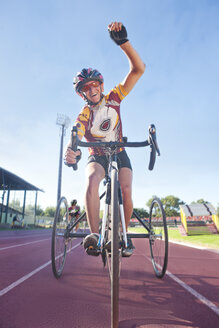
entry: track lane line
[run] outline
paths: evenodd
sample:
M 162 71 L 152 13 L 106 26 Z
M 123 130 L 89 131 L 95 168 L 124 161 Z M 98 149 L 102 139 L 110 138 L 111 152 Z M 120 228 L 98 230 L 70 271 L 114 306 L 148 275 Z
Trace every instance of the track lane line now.
M 212 302 L 189 286 L 180 279 L 170 272 L 166 270 L 166 274 L 173 280 L 186 290 L 195 297 L 202 303 L 208 307 L 219 316 L 219 308 Z M 0 296 L 4 295 L 17 286 L 31 277 L 35 274 L 51 264 L 51 260 L 50 260 L 44 264 L 18 280 L 8 286 L 0 291 Z M 66 252 L 69 252 L 80 245 L 82 243 L 78 243 L 69 250 Z M 151 262 L 151 259 L 145 255 L 143 255 L 145 258 Z
M 0 248 L 0 251 L 16 247 L 24 246 L 40 242 L 49 240 L 52 238 L 46 238 L 48 239 L 44 239 L 30 242 L 21 244 L 14 245 Z
M 166 271 L 166 274 L 176 282 L 182 287 L 188 291 L 191 294 L 195 297 L 201 302 L 211 309 L 213 311 L 219 316 L 219 307 L 218 307 L 212 302 L 189 286 L 180 279 L 170 272 L 168 271 Z
M 51 236 L 51 233 L 43 233 L 45 234 L 39 233 L 35 233 L 37 234 L 32 234 L 16 235 L 11 235 L 5 236 L 1 234 L 0 235 L 0 239 L 3 240 L 21 239 L 25 238 L 29 238 L 40 237 L 38 236 L 44 237 Z
M 22 283 L 40 271 L 46 267 L 51 264 L 51 260 L 49 260 L 49 261 L 37 268 L 28 274 L 19 279 L 0 291 L 0 297 L 4 295 L 14 288 Z M 70 249 L 66 252 L 69 252 L 80 245 L 81 245 L 81 242 L 75 245 Z
M 202 303 L 208 307 L 219 316 L 219 307 L 218 307 L 212 302 L 189 286 L 184 282 L 173 274 L 167 270 L 166 273 L 167 275 L 177 283 L 191 294 L 196 298 Z M 150 258 L 143 254 L 140 255 L 143 255 L 148 261 L 152 262 L 151 258 Z

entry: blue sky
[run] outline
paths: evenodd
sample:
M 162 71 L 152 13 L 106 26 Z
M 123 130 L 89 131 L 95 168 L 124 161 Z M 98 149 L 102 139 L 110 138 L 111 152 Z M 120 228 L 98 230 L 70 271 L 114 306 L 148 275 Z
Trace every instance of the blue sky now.
M 96 67 L 105 77 L 105 91 L 107 92 L 124 78 L 128 71 L 128 61 L 120 49 L 108 37 L 107 24 L 116 20 L 123 22 L 127 29 L 129 39 L 146 64 L 146 71 L 133 90 L 122 103 L 121 108 L 124 135 L 131 141 L 140 141 L 146 138 L 148 125 L 153 122 L 156 126 L 161 155 L 157 160 L 154 171 L 148 171 L 149 149 L 128 150 L 134 171 L 133 188 L 134 207 L 145 207 L 145 203 L 153 194 L 162 197 L 173 195 L 188 203 L 203 198 L 211 202 L 216 207 L 219 202 L 218 193 L 219 169 L 218 141 L 219 101 L 218 95 L 219 77 L 219 5 L 218 1 L 190 0 L 155 1 L 141 0 L 82 1 L 67 0 L 59 1 L 9 1 L 0 2 L 0 166 L 16 174 L 45 191 L 39 194 L 38 201 L 43 208 L 56 204 L 60 135 L 56 120 L 57 113 L 62 113 L 70 117 L 72 124 L 83 105 L 82 99 L 75 94 L 72 87 L 73 76 L 83 67 Z M 84 184 L 84 172 L 88 152 L 84 149 L 78 172 L 73 172 L 71 168 L 63 167 L 62 194 L 70 200 L 76 197 L 83 206 Z M 65 144 L 71 132 L 68 128 L 65 139 Z

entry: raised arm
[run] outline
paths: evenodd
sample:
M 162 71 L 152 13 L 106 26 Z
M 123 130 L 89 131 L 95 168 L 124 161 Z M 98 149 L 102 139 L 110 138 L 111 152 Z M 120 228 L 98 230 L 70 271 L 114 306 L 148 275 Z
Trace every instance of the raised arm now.
M 132 89 L 140 77 L 141 77 L 145 70 L 145 65 L 141 58 L 137 52 L 133 47 L 130 42 L 127 38 L 127 33 L 125 28 L 122 24 L 121 22 L 114 22 L 110 24 L 109 23 L 108 29 L 110 33 L 110 36 L 115 43 L 120 46 L 120 47 L 123 51 L 127 57 L 129 61 L 129 67 L 130 67 L 129 71 L 127 75 L 123 81 L 122 84 L 125 90 L 129 93 Z

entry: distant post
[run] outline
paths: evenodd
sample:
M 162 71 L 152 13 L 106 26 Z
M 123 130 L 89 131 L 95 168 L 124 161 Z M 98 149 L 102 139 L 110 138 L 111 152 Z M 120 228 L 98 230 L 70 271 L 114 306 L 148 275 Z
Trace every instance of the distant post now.
M 59 114 L 58 112 L 57 116 L 56 125 L 59 125 L 60 127 L 61 132 L 60 149 L 59 164 L 58 175 L 58 179 L 57 198 L 57 202 L 58 202 L 61 196 L 61 189 L 62 175 L 62 171 L 63 153 L 63 145 L 64 137 L 66 130 L 70 124 L 70 118 L 63 114 Z

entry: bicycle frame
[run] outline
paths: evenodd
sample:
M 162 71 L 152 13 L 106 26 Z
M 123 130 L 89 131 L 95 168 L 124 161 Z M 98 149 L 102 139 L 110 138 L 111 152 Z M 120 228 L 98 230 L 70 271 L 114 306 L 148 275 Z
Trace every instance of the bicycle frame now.
M 87 147 L 107 147 L 109 150 L 109 157 L 110 155 L 109 164 L 108 179 L 111 179 L 112 168 L 115 168 L 118 172 L 117 157 L 116 152 L 113 153 L 112 150 L 121 147 L 143 147 L 150 146 L 151 151 L 150 153 L 149 170 L 153 169 L 156 157 L 156 152 L 160 157 L 160 152 L 158 146 L 156 138 L 156 131 L 155 127 L 152 123 L 149 127 L 149 138 L 142 142 L 127 142 L 127 138 L 123 138 L 123 142 L 83 142 L 78 139 L 77 132 L 77 127 L 74 126 L 72 130 L 72 148 L 75 152 L 78 146 Z M 123 234 L 124 242 L 127 247 L 127 237 L 136 238 L 150 238 L 151 230 L 148 224 L 144 223 L 134 210 L 133 214 L 144 227 L 148 232 L 148 234 L 126 234 L 125 224 L 124 211 L 122 200 L 121 189 L 119 195 L 119 202 L 120 212 Z M 100 196 L 100 199 L 106 194 L 108 189 L 108 194 L 107 198 L 105 202 L 104 214 L 102 224 L 101 234 L 100 238 L 98 242 L 98 246 L 103 247 L 104 231 L 105 231 L 110 202 L 109 201 L 109 187 L 106 191 Z M 72 238 L 77 237 L 82 238 L 88 235 L 85 233 L 72 233 L 73 228 L 85 217 L 85 213 L 68 229 L 68 236 Z M 75 171 L 77 169 L 77 164 L 71 165 Z M 106 178 L 106 185 L 109 185 L 109 180 L 108 182 Z
M 136 239 L 140 238 L 145 238 L 149 239 L 152 234 L 152 230 L 147 222 L 144 222 L 136 212 L 134 209 L 133 214 L 134 216 L 140 223 L 148 232 L 149 233 L 127 233 L 125 228 L 123 225 L 125 221 L 124 219 L 121 219 L 123 234 L 123 239 L 126 247 L 127 245 L 127 238 L 132 238 Z M 72 225 L 68 227 L 68 229 L 65 234 L 65 238 L 85 238 L 88 234 L 89 233 L 75 232 L 71 232 L 77 224 L 81 222 L 85 217 L 86 213 L 84 212 Z M 110 203 L 105 203 L 110 201 L 106 197 L 105 202 L 104 214 L 103 216 L 101 228 L 101 234 L 98 243 L 98 247 L 102 248 L 103 246 L 104 237 L 104 233 L 106 229 L 107 218 L 107 214 L 109 210 Z M 123 218 L 124 213 L 123 204 L 120 203 L 120 214 Z M 100 199 L 101 199 L 105 196 L 107 192 L 107 187 L 106 190 L 101 194 Z
M 109 151 L 108 169 L 108 173 L 105 178 L 105 190 L 104 192 L 100 197 L 101 200 L 105 195 L 105 203 L 104 210 L 101 227 L 101 231 L 98 243 L 98 248 L 102 251 L 104 247 L 104 241 L 106 244 L 105 236 L 105 232 L 107 228 L 107 224 L 109 224 L 108 219 L 109 221 L 109 215 L 111 203 L 111 178 L 112 170 L 117 170 L 118 173 L 117 153 L 112 153 Z M 120 219 L 122 228 L 122 232 L 123 240 L 125 247 L 127 247 L 127 236 L 125 223 L 125 219 L 123 203 L 121 189 L 119 184 L 119 191 L 118 189 L 120 215 Z M 66 232 L 66 238 L 70 237 L 71 238 L 83 238 L 87 236 L 89 234 L 80 232 L 74 233 L 76 232 L 71 232 L 78 223 L 83 220 L 86 214 L 87 213 L 83 213 L 74 223 L 69 226 Z
M 98 248 L 99 246 L 102 250 L 104 246 L 104 238 L 107 224 L 107 220 L 109 220 L 109 215 L 111 203 L 111 176 L 112 170 L 116 170 L 118 173 L 117 153 L 111 154 L 113 153 L 109 153 L 108 170 L 108 174 L 106 177 L 106 191 L 105 204 L 104 213 L 102 221 L 101 233 L 99 239 L 98 244 Z M 120 219 L 122 227 L 123 236 L 123 240 L 125 244 L 125 247 L 127 247 L 127 238 L 125 222 L 124 210 L 123 206 L 122 195 L 120 185 L 119 186 L 119 190 L 118 188 L 119 196 L 119 197 Z

